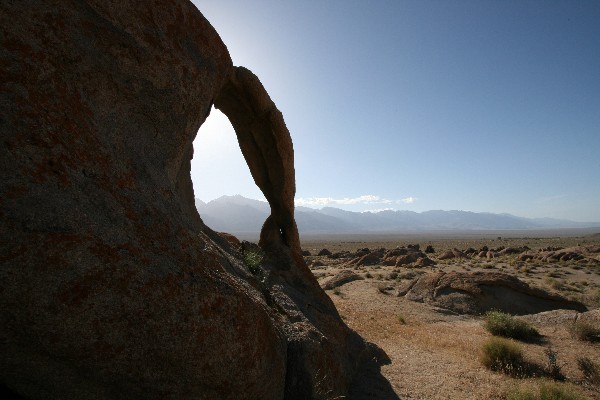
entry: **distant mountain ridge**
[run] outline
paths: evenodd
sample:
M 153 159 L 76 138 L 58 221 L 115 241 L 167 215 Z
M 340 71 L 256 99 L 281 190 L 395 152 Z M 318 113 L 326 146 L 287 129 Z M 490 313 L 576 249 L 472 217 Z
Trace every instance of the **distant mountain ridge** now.
M 300 233 L 338 234 L 345 233 L 389 233 L 394 232 L 472 230 L 514 230 L 559 229 L 600 227 L 600 223 L 586 223 L 548 218 L 527 218 L 506 214 L 480 213 L 465 211 L 451 211 L 435 210 L 422 212 L 404 211 L 354 212 L 331 207 L 326 207 L 319 210 L 303 207 L 296 207 L 296 219 Z M 258 233 L 271 210 L 267 202 L 236 196 L 224 196 L 206 203 L 196 198 L 196 206 L 203 221 L 214 230 L 235 233 Z

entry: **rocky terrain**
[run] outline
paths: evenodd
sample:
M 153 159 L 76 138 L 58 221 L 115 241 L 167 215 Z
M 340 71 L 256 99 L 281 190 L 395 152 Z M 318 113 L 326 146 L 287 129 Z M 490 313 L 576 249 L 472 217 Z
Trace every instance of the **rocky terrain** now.
M 441 238 L 432 237 L 362 238 L 354 237 L 348 240 L 305 240 L 302 246 L 308 265 L 332 299 L 346 322 L 364 337 L 380 346 L 390 356 L 390 363 L 381 369 L 397 397 L 403 399 L 503 399 L 516 387 L 535 388 L 552 379 L 543 372 L 548 365 L 548 349 L 554 352 L 565 379 L 558 383 L 590 399 L 600 398 L 600 386 L 589 382 L 578 366 L 578 360 L 587 356 L 600 366 L 600 342 L 577 340 L 571 332 L 576 321 L 586 321 L 600 329 L 600 236 L 572 237 L 549 237 L 479 238 L 447 235 Z M 490 309 L 503 310 L 531 323 L 543 336 L 538 342 L 520 343 L 527 359 L 540 367 L 539 378 L 516 378 L 485 369 L 479 360 L 482 344 L 492 336 L 483 327 L 483 313 Z M 389 388 L 382 382 L 372 381 L 366 398 L 386 398 Z

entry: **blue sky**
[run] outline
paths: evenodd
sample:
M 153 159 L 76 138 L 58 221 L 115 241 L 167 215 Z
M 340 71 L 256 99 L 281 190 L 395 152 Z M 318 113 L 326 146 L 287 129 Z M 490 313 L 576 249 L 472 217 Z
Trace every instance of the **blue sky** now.
M 506 213 L 527 217 L 548 217 L 600 222 L 600 1 L 240 1 L 193 1 L 196 5 L 218 31 L 229 50 L 234 63 L 251 69 L 260 79 L 283 114 L 294 141 L 298 204 L 316 207 L 333 206 L 355 211 L 392 208 L 419 211 L 435 209 Z M 215 110 L 196 138 L 192 175 L 196 196 L 206 202 L 225 194 L 239 194 L 252 198 L 262 198 L 248 171 L 228 120 Z

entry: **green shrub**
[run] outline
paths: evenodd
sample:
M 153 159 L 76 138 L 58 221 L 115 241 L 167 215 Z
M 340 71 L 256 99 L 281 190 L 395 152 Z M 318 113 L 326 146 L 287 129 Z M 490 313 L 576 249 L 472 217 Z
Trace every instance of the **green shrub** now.
M 497 336 L 501 336 L 526 341 L 532 341 L 538 339 L 540 336 L 539 332 L 529 324 L 521 320 L 515 318 L 509 314 L 498 311 L 489 311 L 485 316 L 484 328 L 492 334 Z
M 568 328 L 573 337 L 579 340 L 584 341 L 594 342 L 600 340 L 600 329 L 587 322 L 583 321 L 577 321 Z
M 536 387 L 526 386 L 524 385 L 509 392 L 506 398 L 508 400 L 585 400 L 586 398 L 577 392 L 575 388 L 570 385 L 561 384 L 543 381 Z
M 480 360 L 484 366 L 493 371 L 503 372 L 503 373 L 514 376 L 524 376 L 526 372 L 526 364 L 524 360 L 522 350 L 518 344 L 502 338 L 492 337 L 483 344 L 480 355 Z
M 247 267 L 250 272 L 254 275 L 260 275 L 262 271 L 261 270 L 260 266 L 263 262 L 264 256 L 262 252 L 256 251 L 246 251 L 243 255 L 243 262 Z

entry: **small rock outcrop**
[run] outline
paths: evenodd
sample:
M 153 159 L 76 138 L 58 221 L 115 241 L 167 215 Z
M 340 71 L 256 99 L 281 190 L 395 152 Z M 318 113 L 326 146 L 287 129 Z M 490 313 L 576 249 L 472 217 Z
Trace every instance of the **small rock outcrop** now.
M 551 248 L 543 250 L 533 255 L 533 258 L 539 260 L 546 262 L 574 261 L 595 263 L 597 264 L 599 260 L 597 257 L 600 252 L 600 246 L 577 246 L 563 249 L 559 248 Z
M 329 256 L 333 254 L 327 249 L 321 249 L 318 253 L 317 255 L 320 256 Z
M 228 51 L 211 25 L 190 1 L 93 0 L 71 1 L 40 0 L 35 2 L 0 2 L 0 219 L 0 335 L 2 346 L 0 381 L 13 391 L 29 399 L 87 398 L 92 399 L 310 399 L 326 392 L 331 398 L 346 396 L 361 363 L 379 353 L 343 323 L 335 307 L 303 262 L 294 215 L 295 184 L 292 141 L 283 119 L 256 76 L 243 67 L 233 67 Z M 272 212 L 261 230 L 260 249 L 207 228 L 195 209 L 190 171 L 193 138 L 214 104 L 230 118 L 255 181 L 269 202 Z M 241 252 L 261 253 L 248 265 L 243 262 Z
M 381 258 L 377 254 L 371 253 L 369 253 L 362 256 L 353 259 L 349 261 L 346 265 L 363 266 L 377 265 L 381 262 Z
M 571 310 L 554 310 L 530 315 L 522 317 L 527 321 L 537 325 L 556 326 L 562 325 L 566 327 L 572 326 L 575 322 L 583 322 L 595 326 L 600 326 L 600 309 L 594 309 L 584 312 L 579 312 Z
M 446 251 L 439 256 L 438 257 L 439 260 L 445 260 L 459 258 L 457 259 L 469 258 L 469 256 L 467 253 L 455 248 L 456 249 Z
M 462 314 L 480 314 L 490 310 L 498 310 L 514 314 L 529 314 L 558 309 L 567 309 L 579 311 L 585 311 L 586 307 L 582 304 L 528 285 L 514 276 L 493 272 L 446 272 L 424 274 L 409 285 L 405 285 L 399 295 L 405 296 L 409 300 L 426 303 Z
M 383 248 L 372 251 L 365 252 L 363 248 L 353 255 L 356 257 L 348 261 L 345 265 L 349 267 L 354 266 L 356 267 L 381 264 L 382 265 L 401 267 L 423 267 L 435 265 L 434 261 L 428 258 L 426 254 L 419 250 L 419 245 L 410 245 L 407 247 L 401 247 L 387 251 Z
M 331 278 L 322 285 L 325 290 L 330 290 L 356 280 L 363 280 L 364 278 L 350 270 L 343 270 Z
M 522 247 L 507 247 L 499 251 L 498 250 L 498 255 L 502 256 L 509 255 L 520 254 L 529 250 L 530 250 L 528 246 L 524 246 Z

